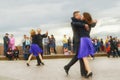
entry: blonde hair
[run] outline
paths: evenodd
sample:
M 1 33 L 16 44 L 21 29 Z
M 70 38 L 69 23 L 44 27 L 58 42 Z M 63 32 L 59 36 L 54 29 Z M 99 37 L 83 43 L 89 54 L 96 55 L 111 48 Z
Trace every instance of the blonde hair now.
M 30 32 L 31 37 L 34 35 L 36 35 L 36 33 L 34 29 L 33 28 Z

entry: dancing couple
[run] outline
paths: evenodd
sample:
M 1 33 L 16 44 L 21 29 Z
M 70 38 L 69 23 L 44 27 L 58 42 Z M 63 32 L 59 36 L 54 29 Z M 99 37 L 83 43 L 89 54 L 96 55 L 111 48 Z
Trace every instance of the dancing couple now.
M 41 35 L 41 29 L 37 29 L 37 35 L 36 32 L 33 28 L 30 32 L 31 38 L 32 43 L 30 47 L 30 55 L 27 62 L 27 66 L 31 66 L 29 64 L 31 59 L 33 55 L 36 56 L 37 62 L 37 66 L 40 66 L 40 64 L 44 65 L 43 60 L 43 49 L 42 45 L 43 47 L 42 40 L 43 38 L 47 37 L 48 33 L 47 31 L 46 34 Z
M 92 42 L 90 38 L 90 32 L 92 27 L 96 27 L 95 26 L 97 22 L 96 20 L 93 20 L 90 14 L 86 12 L 85 11 L 81 17 L 81 15 L 79 11 L 75 11 L 73 14 L 72 20 L 71 24 L 73 32 L 73 46 L 75 51 L 75 55 L 72 59 L 68 64 L 64 66 L 64 69 L 68 76 L 69 72 L 69 71 L 72 65 L 75 64 L 79 59 L 80 64 L 81 76 L 85 78 L 93 77 L 92 76 L 93 74 L 89 65 L 89 62 L 88 62 L 87 58 L 89 55 L 93 56 L 94 54 L 94 48 Z

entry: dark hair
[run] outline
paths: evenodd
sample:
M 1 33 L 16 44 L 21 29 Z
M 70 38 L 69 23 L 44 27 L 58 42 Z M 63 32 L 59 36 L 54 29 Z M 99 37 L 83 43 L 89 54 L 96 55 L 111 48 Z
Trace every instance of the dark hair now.
M 30 48 L 30 45 L 26 45 L 25 48 Z
M 85 21 L 89 24 L 91 24 L 92 20 L 92 19 L 91 15 L 87 12 L 84 12 L 83 15 L 85 19 Z
M 109 37 L 112 39 L 112 36 Z
M 79 11 L 75 11 L 73 12 L 73 16 L 74 18 L 76 14 L 81 12 Z
M 18 50 L 18 48 L 19 47 L 15 46 L 15 49 Z

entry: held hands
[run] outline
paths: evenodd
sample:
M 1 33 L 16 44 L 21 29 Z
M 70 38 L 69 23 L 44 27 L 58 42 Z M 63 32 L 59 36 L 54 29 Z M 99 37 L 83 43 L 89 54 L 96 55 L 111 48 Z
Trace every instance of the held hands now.
M 47 30 L 46 35 L 48 35 L 48 31 Z
M 93 23 L 97 23 L 97 22 L 96 18 L 94 21 L 93 19 Z

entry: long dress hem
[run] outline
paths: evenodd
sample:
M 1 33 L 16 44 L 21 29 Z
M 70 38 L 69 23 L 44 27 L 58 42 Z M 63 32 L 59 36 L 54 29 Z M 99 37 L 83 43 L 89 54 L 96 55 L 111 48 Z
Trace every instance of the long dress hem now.
M 82 37 L 81 39 L 80 37 L 80 42 L 79 46 L 78 57 L 77 55 L 78 59 L 89 56 L 90 55 L 94 56 L 93 55 L 95 54 L 95 50 L 93 46 L 92 41 L 89 37 Z
M 40 54 L 44 54 L 43 53 L 42 47 L 41 49 L 37 44 L 31 44 L 30 49 L 30 54 L 34 54 L 32 55 L 37 56 Z

